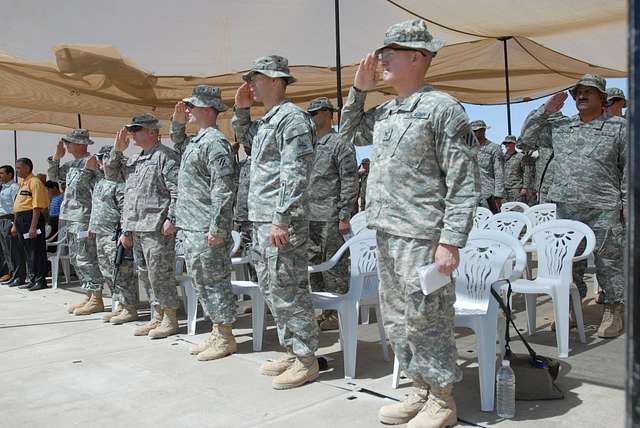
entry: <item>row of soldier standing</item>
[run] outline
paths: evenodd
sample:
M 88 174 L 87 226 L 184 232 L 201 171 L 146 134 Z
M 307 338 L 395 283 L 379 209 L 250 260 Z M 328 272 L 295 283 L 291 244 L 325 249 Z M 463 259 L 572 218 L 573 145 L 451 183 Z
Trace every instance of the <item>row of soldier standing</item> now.
M 406 401 L 380 408 L 379 419 L 388 424 L 407 423 L 413 428 L 450 426 L 457 421 L 452 385 L 460 379 L 454 333 L 454 287 L 452 283 L 427 296 L 422 293 L 416 268 L 434 261 L 442 274 L 452 274 L 459 262 L 458 248 L 465 246 L 480 193 L 477 142 L 464 109 L 457 100 L 424 84 L 424 76 L 443 42 L 432 37 L 423 21 L 396 23 L 386 32 L 383 45 L 361 61 L 341 117 L 340 134 L 331 132 L 332 107 L 327 100 L 316 100 L 307 113 L 285 98 L 287 87 L 295 82 L 284 57 L 268 56 L 255 61 L 236 94 L 233 125 L 238 142 L 251 150 L 247 215 L 252 231 L 251 257 L 259 284 L 276 323 L 280 343 L 286 351 L 280 359 L 263 363 L 261 373 L 272 376 L 274 389 L 291 389 L 318 378 L 318 325 L 311 302 L 307 266 L 328 257 L 342 242 L 356 198 L 356 165 L 353 145 L 373 145 L 374 151 L 367 186 L 368 227 L 376 230 L 378 271 L 383 322 L 403 372 L 414 381 L 415 391 Z M 118 133 L 113 148 L 100 160 L 87 154 L 88 132 L 79 129 L 64 137 L 51 161 L 50 175 L 66 176 L 67 194 L 60 217 L 68 222 L 67 234 L 72 260 L 88 294 L 87 300 L 69 310 L 90 311 L 102 307 L 101 285 L 109 280 L 109 269 L 100 269 L 100 229 L 94 226 L 90 200 L 100 198 L 95 189 L 102 179 L 113 182 L 114 207 L 119 208 L 122 232 L 118 243 L 133 251 L 139 281 L 145 287 L 155 308 L 151 321 L 135 330 L 135 334 L 158 338 L 177 333 L 177 294 L 174 273 L 176 229 L 183 233 L 185 259 L 200 300 L 212 322 L 212 332 L 205 342 L 191 349 L 200 361 L 221 358 L 237 350 L 231 327 L 236 319 L 236 300 L 231 292 L 229 255 L 238 170 L 232 146 L 216 125 L 218 114 L 226 110 L 217 87 L 196 87 L 192 96 L 176 106 L 170 131 L 176 151 L 159 142 L 159 121 L 149 113 L 136 117 Z M 610 181 L 612 195 L 584 203 L 595 190 L 576 185 L 568 196 L 556 190 L 556 179 L 549 194 L 556 203 L 568 203 L 559 212 L 569 218 L 579 217 L 596 230 L 602 250 L 599 275 L 613 275 L 605 292 L 614 313 L 623 302 L 620 282 L 607 258 L 617 251 L 618 223 L 610 216 L 626 202 L 623 172 L 624 121 L 602 113 L 552 121 L 560 101 L 557 96 L 530 116 L 521 141 L 532 148 L 551 144 L 558 162 L 564 165 L 566 148 L 577 144 L 579 165 L 594 167 L 588 178 L 595 180 L 606 170 L 590 157 L 594 150 L 608 150 L 607 155 L 621 170 Z M 377 85 L 381 65 L 383 81 L 395 89 L 398 97 L 365 112 L 366 93 Z M 339 268 L 334 275 L 312 279 L 310 288 L 346 292 L 346 276 Z M 596 102 L 603 87 L 582 80 L 576 87 L 576 102 Z M 122 311 L 112 319 L 122 322 L 137 319 L 135 302 L 122 297 Z M 134 298 L 132 274 L 114 284 L 117 293 Z M 265 106 L 265 115 L 256 120 L 251 119 L 250 108 L 256 100 Z M 127 159 L 123 153 L 129 145 L 129 135 L 143 151 Z M 60 166 L 65 144 L 76 160 Z M 188 121 L 200 131 L 189 137 L 184 130 Z M 553 136 L 547 144 L 538 138 L 544 128 Z M 96 239 L 79 239 L 85 229 Z M 574 211 L 581 207 L 590 207 L 587 213 Z M 592 206 L 606 200 L 611 206 Z

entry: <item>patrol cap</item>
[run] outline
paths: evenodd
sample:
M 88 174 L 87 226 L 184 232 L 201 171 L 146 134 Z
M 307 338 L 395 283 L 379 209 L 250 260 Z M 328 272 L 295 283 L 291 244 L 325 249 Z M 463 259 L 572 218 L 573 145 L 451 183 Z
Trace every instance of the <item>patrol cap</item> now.
M 481 129 L 490 129 L 490 127 L 486 125 L 486 123 L 482 120 L 474 120 L 476 121 L 472 121 L 470 124 L 472 131 L 475 131 Z
M 184 98 L 182 101 L 197 107 L 211 107 L 220 112 L 225 112 L 228 108 L 223 102 L 221 98 L 221 90 L 217 87 L 205 85 L 198 85 L 193 89 L 191 97 Z
M 136 128 L 140 127 L 150 129 L 158 129 L 162 128 L 162 125 L 158 119 L 153 115 L 149 113 L 145 113 L 133 117 L 131 123 L 124 126 L 130 131 Z
M 422 20 L 409 20 L 392 25 L 388 28 L 385 34 L 382 46 L 375 50 L 376 55 L 384 48 L 392 48 L 396 47 L 426 51 L 428 51 L 435 55 L 439 49 L 445 45 L 444 41 L 439 39 L 434 38 L 428 30 L 426 23 Z
M 620 99 L 624 100 L 623 108 L 624 107 L 626 107 L 626 98 L 624 92 L 619 88 L 612 87 L 606 89 L 607 97 L 607 104 L 610 104 L 609 105 L 616 100 Z
M 89 131 L 86 129 L 77 128 L 64 135 L 62 138 L 62 140 L 68 143 L 71 143 L 88 145 L 95 144 L 89 137 Z
M 606 83 L 605 79 L 598 75 L 592 74 L 585 74 L 576 84 L 576 85 L 569 89 L 570 94 L 574 99 L 576 98 L 577 90 L 579 86 L 586 86 L 593 87 L 600 91 L 602 94 L 606 95 Z
M 295 83 L 296 79 L 291 74 L 288 65 L 288 60 L 282 56 L 274 55 L 261 57 L 254 61 L 249 71 L 242 76 L 243 80 L 249 82 L 253 77 L 257 73 L 265 75 L 271 78 L 284 78 L 288 85 Z
M 517 143 L 517 139 L 515 136 L 511 135 L 507 135 L 503 140 L 502 144 L 507 144 L 511 143 L 515 144 Z
M 329 110 L 336 113 L 337 109 L 333 105 L 330 100 L 326 97 L 320 97 L 315 99 L 310 102 L 308 107 L 307 112 L 311 113 L 312 112 L 324 109 Z

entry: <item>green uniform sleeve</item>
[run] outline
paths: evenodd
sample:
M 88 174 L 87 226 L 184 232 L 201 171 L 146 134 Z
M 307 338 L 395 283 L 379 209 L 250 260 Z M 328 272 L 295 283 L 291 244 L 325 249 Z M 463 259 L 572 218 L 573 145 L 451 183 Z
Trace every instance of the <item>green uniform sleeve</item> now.
M 209 233 L 212 235 L 224 235 L 232 229 L 233 209 L 237 187 L 235 160 L 233 159 L 232 155 L 221 150 L 216 150 L 212 149 L 209 153 L 208 158 L 208 168 L 210 172 L 211 179 L 210 186 L 210 194 L 212 206 L 212 216 L 210 220 Z
M 347 100 L 343 108 L 342 113 L 339 133 L 341 141 L 359 146 L 372 145 L 373 130 L 375 119 L 375 108 L 365 112 L 364 107 L 366 99 L 366 93 L 353 87 L 350 90 Z

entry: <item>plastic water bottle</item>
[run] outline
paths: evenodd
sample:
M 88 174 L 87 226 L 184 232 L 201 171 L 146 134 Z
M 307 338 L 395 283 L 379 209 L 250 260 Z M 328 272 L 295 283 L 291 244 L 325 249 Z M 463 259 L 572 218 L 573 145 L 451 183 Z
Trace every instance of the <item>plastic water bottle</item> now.
M 515 376 L 513 370 L 511 369 L 509 360 L 503 360 L 501 368 L 498 372 L 496 381 L 497 391 L 497 397 L 496 401 L 497 407 L 497 415 L 503 418 L 510 419 L 515 416 Z

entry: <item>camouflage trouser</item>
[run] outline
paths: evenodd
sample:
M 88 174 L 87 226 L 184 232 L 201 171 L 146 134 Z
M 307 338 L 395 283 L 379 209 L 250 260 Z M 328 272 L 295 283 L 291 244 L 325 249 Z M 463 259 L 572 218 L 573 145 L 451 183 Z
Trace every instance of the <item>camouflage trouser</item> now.
M 605 303 L 609 304 L 616 303 L 624 303 L 625 291 L 624 262 L 625 232 L 620 217 L 620 210 L 604 210 L 586 207 L 582 205 L 574 204 L 557 203 L 557 218 L 576 220 L 588 225 L 594 232 L 596 239 L 596 244 L 594 252 L 594 258 L 598 283 L 600 287 L 605 293 Z M 584 274 L 587 267 L 587 261 L 581 261 L 573 264 L 573 279 L 580 292 L 581 297 L 585 297 L 587 293 L 587 287 L 584 281 Z M 584 241 L 578 248 L 578 254 L 584 249 Z
M 510 189 L 505 188 L 505 200 L 503 200 L 503 204 L 505 202 L 527 202 L 527 196 L 521 196 L 520 191 L 521 193 L 521 188 L 508 188 Z
M 177 283 L 175 279 L 175 236 L 163 236 L 160 232 L 133 232 L 133 247 L 134 257 L 137 267 L 139 280 L 145 288 L 152 304 L 158 304 L 164 308 L 178 309 Z
M 462 373 L 456 364 L 457 352 L 454 334 L 455 310 L 454 312 L 455 290 L 452 283 L 427 296 L 423 294 L 416 268 L 433 262 L 436 244 L 432 241 L 396 236 L 377 231 L 377 248 L 381 309 L 384 326 L 402 370 L 417 384 L 424 386 L 444 387 L 462 379 Z
M 88 224 L 76 222 L 68 222 L 66 225 L 66 236 L 69 252 L 69 258 L 82 284 L 82 288 L 87 292 L 98 291 L 102 289 L 104 282 L 99 266 L 97 254 L 96 241 L 91 239 L 84 238 L 78 239 L 79 232 L 88 230 Z
M 309 264 L 316 265 L 326 261 L 332 257 L 344 243 L 344 239 L 339 232 L 339 227 L 338 222 L 317 222 L 313 221 L 309 223 Z M 320 273 L 310 274 L 310 282 L 312 291 L 321 292 L 333 292 L 341 294 L 346 294 L 349 288 L 350 270 L 350 262 L 348 250 L 333 269 Z
M 272 245 L 270 235 L 271 223 L 254 223 L 253 236 L 252 260 L 256 270 L 261 290 L 275 320 L 281 345 L 299 356 L 307 356 L 315 353 L 318 346 L 318 327 L 315 317 L 308 284 L 308 255 L 307 251 L 308 231 L 308 223 L 295 223 L 289 226 L 289 241 L 283 248 L 278 248 Z
M 237 301 L 231 287 L 231 267 L 230 252 L 232 245 L 229 241 L 217 247 L 209 247 L 206 241 L 207 233 L 202 231 L 191 231 L 183 230 L 185 259 L 187 267 L 187 273 L 192 280 L 200 302 L 213 323 L 232 324 L 236 319 Z
M 128 305 L 133 305 L 137 304 L 137 288 L 134 275 L 134 265 L 131 256 L 131 250 L 125 251 L 125 258 L 119 268 L 117 282 L 114 288 L 113 283 L 114 264 L 116 255 L 117 244 L 113 239 L 113 233 L 106 233 L 96 232 L 96 243 L 99 267 L 105 282 L 111 290 L 112 294 L 112 300 Z

